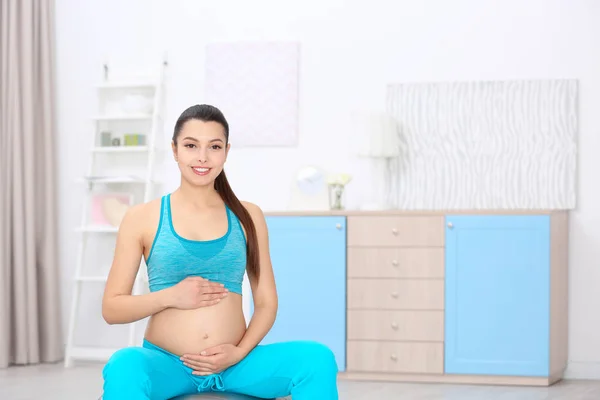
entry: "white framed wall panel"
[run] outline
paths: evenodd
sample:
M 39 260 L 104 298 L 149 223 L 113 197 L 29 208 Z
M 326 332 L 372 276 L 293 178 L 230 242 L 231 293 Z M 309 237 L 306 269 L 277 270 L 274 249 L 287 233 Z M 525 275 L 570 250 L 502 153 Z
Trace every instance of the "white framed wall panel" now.
M 208 44 L 206 50 L 205 102 L 213 105 L 222 110 L 230 125 L 231 140 L 232 146 L 239 147 L 274 146 L 295 146 L 298 141 L 298 97 L 300 44 L 293 42 L 224 42 Z
M 577 112 L 578 84 L 576 80 L 526 80 L 520 81 L 493 81 L 390 84 L 387 88 L 387 109 L 400 123 L 401 154 L 394 166 L 397 177 L 397 200 L 399 208 L 436 210 L 469 209 L 573 209 L 576 205 L 576 170 L 578 117 Z

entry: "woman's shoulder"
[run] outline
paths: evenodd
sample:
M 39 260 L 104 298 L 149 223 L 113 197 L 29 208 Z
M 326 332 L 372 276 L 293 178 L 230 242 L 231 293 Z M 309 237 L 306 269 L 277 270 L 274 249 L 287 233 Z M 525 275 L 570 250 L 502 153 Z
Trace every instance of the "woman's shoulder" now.
M 161 198 L 158 198 L 142 203 L 135 204 L 127 209 L 123 222 L 134 225 L 138 228 L 143 229 L 152 224 L 156 219 L 157 222 L 160 218 L 161 206 Z
M 253 219 L 256 217 L 263 217 L 263 213 L 261 208 L 256 204 L 248 201 L 240 201 L 244 208 L 249 212 Z
M 241 203 L 248 212 L 252 220 L 257 227 L 263 227 L 266 223 L 264 214 L 261 208 L 256 204 L 251 202 L 245 201 L 240 201 Z
M 134 205 L 130 207 L 128 211 L 137 216 L 142 218 L 150 216 L 151 214 L 160 213 L 161 205 L 161 198 L 157 198 L 143 203 L 139 203 Z

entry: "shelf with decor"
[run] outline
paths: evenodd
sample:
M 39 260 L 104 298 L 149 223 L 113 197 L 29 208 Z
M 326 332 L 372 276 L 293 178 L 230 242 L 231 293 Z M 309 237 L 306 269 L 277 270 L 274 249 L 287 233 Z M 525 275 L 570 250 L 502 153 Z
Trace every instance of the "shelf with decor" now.
M 116 81 L 110 81 L 99 83 L 94 86 L 98 89 L 126 90 L 139 89 L 152 90 L 156 90 L 157 86 L 156 82 L 150 81 L 140 81 L 130 80 L 132 81 L 124 80 L 120 80 Z
M 114 233 L 118 232 L 118 227 L 116 226 L 102 225 L 87 225 L 80 227 L 76 228 L 76 231 L 82 233 Z
M 113 80 L 109 79 L 96 85 L 98 100 L 98 114 L 92 117 L 94 133 L 90 140 L 89 164 L 86 173 L 76 181 L 86 189 L 79 225 L 75 230 L 79 235 L 77 262 L 73 279 L 73 293 L 69 321 L 64 366 L 71 366 L 75 360 L 106 360 L 114 350 L 84 346 L 78 346 L 75 340 L 80 314 L 79 306 L 83 290 L 94 290 L 94 285 L 89 286 L 85 283 L 105 283 L 107 276 L 96 271 L 105 271 L 106 261 L 94 257 L 92 251 L 102 251 L 99 246 L 114 245 L 121 221 L 129 208 L 136 204 L 148 202 L 155 197 L 155 186 L 160 183 L 155 178 L 157 136 L 162 133 L 161 125 L 164 119 L 164 84 L 166 63 L 163 63 L 154 81 Z M 145 268 L 140 268 L 134 284 L 133 293 L 140 294 L 146 290 Z M 128 325 L 128 336 L 123 339 L 123 346 L 133 346 L 141 321 Z
M 81 178 L 76 181 L 82 183 L 95 184 L 93 183 L 102 184 L 112 184 L 133 183 L 144 184 L 147 180 L 143 178 L 137 176 L 121 175 L 116 175 L 112 176 L 89 176 Z M 151 182 L 155 182 L 155 180 L 151 180 Z
M 153 116 L 150 114 L 115 114 L 111 115 L 97 115 L 92 117 L 93 120 L 100 121 L 116 121 L 139 120 L 151 120 Z
M 99 153 L 116 153 L 139 152 L 147 152 L 151 149 L 147 146 L 116 146 L 112 147 L 108 146 L 104 147 L 98 146 L 92 148 L 92 152 Z

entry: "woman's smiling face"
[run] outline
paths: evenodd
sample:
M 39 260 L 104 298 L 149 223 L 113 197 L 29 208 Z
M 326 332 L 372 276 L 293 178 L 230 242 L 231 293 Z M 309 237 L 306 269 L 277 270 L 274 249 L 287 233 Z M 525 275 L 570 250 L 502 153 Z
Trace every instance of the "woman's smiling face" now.
M 224 167 L 229 149 L 223 126 L 216 122 L 206 122 L 195 119 L 191 119 L 184 124 L 177 138 L 176 143 L 172 143 L 173 153 L 183 177 L 190 183 L 194 185 L 202 186 L 214 183 L 216 177 L 220 174 Z

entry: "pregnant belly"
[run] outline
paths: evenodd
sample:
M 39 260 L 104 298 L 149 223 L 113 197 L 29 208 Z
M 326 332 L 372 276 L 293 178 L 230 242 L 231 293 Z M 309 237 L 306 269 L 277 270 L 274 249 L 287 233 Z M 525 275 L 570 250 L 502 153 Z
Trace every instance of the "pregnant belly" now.
M 246 330 L 246 323 L 242 309 L 242 298 L 239 294 L 231 293 L 219 303 L 209 307 L 204 307 L 192 310 L 183 310 L 171 308 L 162 311 L 152 316 L 149 320 L 145 334 L 145 338 L 152 343 L 166 350 L 179 356 L 185 353 L 198 353 L 207 348 L 221 344 L 239 344 Z

